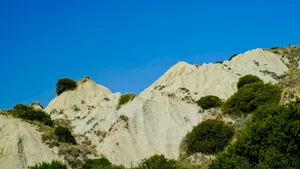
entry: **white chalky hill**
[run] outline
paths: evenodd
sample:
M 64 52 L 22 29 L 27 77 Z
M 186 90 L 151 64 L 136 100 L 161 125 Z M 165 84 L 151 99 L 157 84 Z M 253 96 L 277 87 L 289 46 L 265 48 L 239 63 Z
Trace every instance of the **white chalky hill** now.
M 53 118 L 64 118 L 70 120 L 75 128 L 74 130 L 75 134 L 86 135 L 96 147 L 98 153 L 107 157 L 112 163 L 119 164 L 123 164 L 127 166 L 135 165 L 143 159 L 154 154 L 163 154 L 169 158 L 178 158 L 179 154 L 179 146 L 183 138 L 191 129 L 205 118 L 203 114 L 199 113 L 200 109 L 193 101 L 207 95 L 214 95 L 218 96 L 222 99 L 226 99 L 232 95 L 236 90 L 236 83 L 241 76 L 248 74 L 255 74 L 266 82 L 276 83 L 277 81 L 273 74 L 280 75 L 289 70 L 283 60 L 280 56 L 261 49 L 255 49 L 239 55 L 235 57 L 230 61 L 226 61 L 222 64 L 204 64 L 201 66 L 180 62 L 172 67 L 153 84 L 138 95 L 135 99 L 124 105 L 118 111 L 116 108 L 121 93 L 113 93 L 105 87 L 97 84 L 87 77 L 78 82 L 78 87 L 73 91 L 67 91 L 52 100 L 46 108 L 46 112 L 50 113 Z
M 41 134 L 36 131 L 36 127 L 32 126 L 32 125 L 22 121 L 20 119 L 16 119 L 5 115 L 0 115 L 0 169 L 25 169 L 37 163 L 46 162 L 50 162 L 53 160 L 58 159 L 58 157 L 53 151 L 48 148 L 48 146 L 43 144 L 41 138 Z

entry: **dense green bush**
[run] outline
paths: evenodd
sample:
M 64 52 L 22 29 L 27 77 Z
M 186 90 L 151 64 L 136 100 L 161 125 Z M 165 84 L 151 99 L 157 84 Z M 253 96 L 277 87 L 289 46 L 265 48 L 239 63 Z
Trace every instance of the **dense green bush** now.
M 262 81 L 261 79 L 254 75 L 248 74 L 250 75 L 246 75 L 240 78 L 237 84 L 237 88 L 239 89 L 244 86 L 244 85 L 249 84 L 256 82 Z
M 229 58 L 229 62 L 230 61 L 239 54 L 234 54 Z
M 197 102 L 196 100 L 197 105 L 202 107 L 204 109 L 208 109 L 212 108 L 219 107 L 222 105 L 222 102 L 220 98 L 216 96 L 211 95 L 207 95 L 209 96 L 201 97 Z
M 89 159 L 83 164 L 82 169 L 89 169 L 99 167 L 103 167 L 110 166 L 112 165 L 110 161 L 108 159 L 104 158 L 99 158 L 101 159 Z
M 211 169 L 248 168 L 261 168 L 265 169 L 274 168 L 300 168 L 300 100 L 285 107 L 276 105 L 260 107 L 253 115 L 253 119 L 246 129 L 241 132 L 237 137 L 237 141 L 228 147 L 227 151 L 222 153 L 214 160 L 210 166 Z
M 217 61 L 216 64 L 222 64 L 224 62 L 222 61 Z
M 75 144 L 76 144 L 76 141 L 70 130 L 66 127 L 61 126 L 57 126 L 54 130 L 54 134 L 55 134 L 58 140 L 58 141 L 66 143 Z
M 30 169 L 67 169 L 67 166 L 63 164 L 58 161 L 51 161 L 53 162 L 49 163 L 44 162 L 40 164 L 36 164 L 35 166 L 27 167 Z
M 83 164 L 82 169 L 125 169 L 125 167 L 121 166 L 117 166 L 112 164 L 110 161 L 105 158 L 101 158 L 99 159 L 89 159 Z
M 235 93 L 222 105 L 222 109 L 223 113 L 238 115 L 247 114 L 252 112 L 258 108 L 260 106 L 262 106 L 266 104 L 278 104 L 281 98 L 281 91 L 279 87 L 275 85 L 269 84 L 271 83 L 265 84 L 264 83 L 259 81 L 254 83 L 248 84 L 239 89 L 239 90 Z
M 57 82 L 56 87 L 56 91 L 57 95 L 59 95 L 64 92 L 68 90 L 72 90 L 76 89 L 77 85 L 76 81 L 72 80 L 68 78 L 62 78 L 63 79 L 59 79 Z
M 187 154 L 192 154 L 197 152 L 201 152 L 207 154 L 215 154 L 224 150 L 226 146 L 230 143 L 234 134 L 234 130 L 233 127 L 226 125 L 223 121 L 214 119 L 209 119 L 207 120 L 202 122 L 196 126 L 195 126 L 191 132 L 187 134 L 186 138 L 187 146 Z
M 154 155 L 147 159 L 142 160 L 142 163 L 137 167 L 133 169 L 177 169 L 177 161 L 172 159 L 168 159 L 163 156 L 165 155 Z
M 118 101 L 117 109 L 121 108 L 121 106 L 132 100 L 136 97 L 136 94 L 128 93 L 129 94 L 125 94 L 120 97 Z
M 44 111 L 40 110 L 35 110 L 34 108 L 21 104 L 16 104 L 18 105 L 14 106 L 13 110 L 10 111 L 10 114 L 17 118 L 20 118 L 25 120 L 34 121 L 38 121 L 44 124 L 49 126 L 53 126 L 54 124 L 52 120 L 51 119 L 50 115 L 46 114 Z
M 13 110 L 18 111 L 24 111 L 31 110 L 34 108 L 25 105 L 23 104 L 18 104 L 14 106 L 13 109 Z

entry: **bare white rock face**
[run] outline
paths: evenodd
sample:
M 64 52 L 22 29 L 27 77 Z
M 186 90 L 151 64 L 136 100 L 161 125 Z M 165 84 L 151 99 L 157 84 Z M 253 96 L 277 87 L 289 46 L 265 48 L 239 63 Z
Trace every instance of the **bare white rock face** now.
M 143 159 L 155 154 L 163 154 L 169 158 L 178 158 L 180 143 L 187 133 L 191 131 L 193 127 L 206 118 L 204 114 L 199 113 L 200 109 L 193 101 L 207 95 L 214 95 L 218 96 L 222 99 L 227 99 L 237 90 L 236 85 L 240 77 L 247 74 L 251 74 L 256 75 L 266 82 L 276 83 L 277 81 L 271 73 L 279 76 L 288 70 L 281 57 L 270 52 L 259 49 L 255 49 L 239 55 L 235 57 L 230 61 L 226 61 L 222 64 L 204 64 L 201 66 L 191 65 L 184 62 L 180 62 L 172 67 L 153 84 L 146 89 L 139 95 L 135 99 L 124 105 L 118 110 L 116 108 L 121 93 L 113 93 L 103 86 L 97 84 L 88 77 L 78 82 L 78 87 L 73 91 L 67 91 L 53 99 L 45 109 L 54 119 L 61 118 L 70 120 L 75 128 L 74 131 L 77 134 L 86 135 L 96 147 L 98 153 L 104 155 L 114 164 L 123 164 L 127 166 L 135 165 Z
M 161 77 L 153 84 L 141 93 L 139 97 L 150 98 L 158 92 L 174 93 L 178 96 L 183 97 L 188 94 L 194 99 L 198 99 L 203 96 L 210 95 L 216 95 L 222 99 L 226 99 L 232 95 L 237 90 L 236 85 L 240 77 L 249 74 L 255 75 L 267 82 L 275 83 L 277 81 L 269 75 L 263 72 L 266 71 L 273 72 L 279 76 L 289 69 L 288 68 L 281 59 L 281 57 L 270 52 L 259 49 L 255 49 L 236 56 L 230 61 L 224 61 L 223 64 L 204 64 L 201 66 L 191 65 L 181 61 L 172 67 Z M 182 92 L 181 88 L 185 88 L 189 90 L 189 92 Z
M 59 158 L 47 146 L 42 143 L 40 133 L 36 131 L 35 127 L 29 124 L 18 119 L 3 115 L 0 115 L 0 161 L 1 169 L 24 169 L 37 163 L 40 163 L 44 161 L 49 162 L 53 160 Z

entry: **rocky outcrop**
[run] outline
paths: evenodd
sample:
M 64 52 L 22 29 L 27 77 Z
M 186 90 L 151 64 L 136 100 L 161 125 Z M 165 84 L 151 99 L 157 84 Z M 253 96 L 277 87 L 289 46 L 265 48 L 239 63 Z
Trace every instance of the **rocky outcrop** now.
M 32 102 L 34 103 L 30 104 L 30 107 L 34 108 L 36 110 L 43 110 L 44 109 L 42 105 L 38 102 Z

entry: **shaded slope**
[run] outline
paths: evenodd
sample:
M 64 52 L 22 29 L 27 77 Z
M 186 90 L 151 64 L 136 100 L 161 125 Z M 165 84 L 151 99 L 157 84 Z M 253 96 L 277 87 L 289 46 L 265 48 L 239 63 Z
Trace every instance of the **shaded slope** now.
M 40 135 L 36 130 L 36 128 L 29 124 L 18 119 L 16 119 L 4 115 L 0 115 L 0 159 L 1 169 L 23 169 L 40 162 L 47 161 L 52 161 L 53 159 L 57 159 L 57 157 L 47 146 L 42 143 Z

